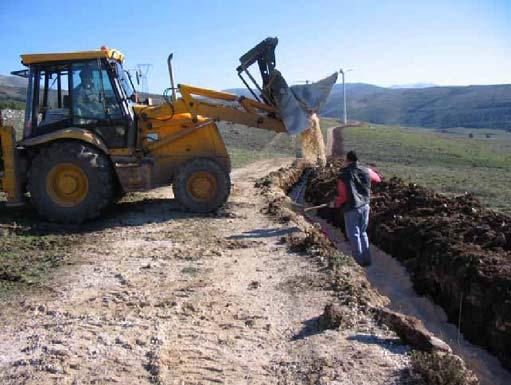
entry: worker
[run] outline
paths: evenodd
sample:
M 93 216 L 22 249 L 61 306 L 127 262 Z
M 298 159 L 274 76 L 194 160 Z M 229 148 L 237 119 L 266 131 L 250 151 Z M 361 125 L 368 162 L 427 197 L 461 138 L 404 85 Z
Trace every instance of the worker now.
M 358 157 L 355 151 L 351 151 L 347 153 L 345 165 L 341 170 L 337 182 L 337 196 L 335 200 L 332 204 L 335 208 L 342 208 L 344 215 L 346 234 L 350 242 L 353 255 L 358 264 L 365 267 L 371 265 L 371 256 L 367 231 L 369 219 L 370 205 L 369 207 L 371 183 L 377 183 L 381 182 L 381 176 L 372 169 L 360 166 L 358 162 Z
M 73 99 L 75 114 L 76 116 L 81 118 L 98 119 L 104 118 L 105 114 L 105 110 L 100 98 L 100 90 L 97 89 L 93 81 L 92 70 L 88 67 L 86 67 L 80 71 L 80 83 L 73 91 Z

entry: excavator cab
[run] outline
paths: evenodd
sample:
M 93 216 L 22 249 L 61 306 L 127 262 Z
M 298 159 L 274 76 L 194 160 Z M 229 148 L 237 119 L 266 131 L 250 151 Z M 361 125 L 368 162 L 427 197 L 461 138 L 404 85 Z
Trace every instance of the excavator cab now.
M 84 129 L 92 132 L 105 143 L 107 148 L 119 148 L 134 147 L 136 138 L 136 131 L 134 127 L 134 113 L 131 105 L 136 96 L 132 85 L 121 64 L 122 56 L 111 50 L 103 50 L 103 57 L 89 57 L 84 53 L 75 59 L 59 54 L 33 55 L 22 55 L 22 62 L 29 67 L 27 71 L 14 73 L 28 78 L 27 104 L 23 136 L 24 141 L 65 129 Z

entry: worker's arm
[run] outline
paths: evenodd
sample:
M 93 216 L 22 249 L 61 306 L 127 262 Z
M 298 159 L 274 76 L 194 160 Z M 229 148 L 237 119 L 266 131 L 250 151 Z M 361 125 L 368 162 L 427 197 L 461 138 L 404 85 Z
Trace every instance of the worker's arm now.
M 340 208 L 347 200 L 347 188 L 345 183 L 340 179 L 338 179 L 337 184 L 337 196 L 334 202 L 334 207 L 336 208 Z
M 368 170 L 370 178 L 371 183 L 380 183 L 382 180 L 380 175 L 376 172 L 370 168 L 368 168 Z

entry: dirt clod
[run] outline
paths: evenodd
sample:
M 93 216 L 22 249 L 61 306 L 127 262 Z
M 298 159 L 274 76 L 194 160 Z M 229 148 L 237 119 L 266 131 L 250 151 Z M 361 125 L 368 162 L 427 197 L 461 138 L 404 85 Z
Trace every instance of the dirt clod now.
M 452 352 L 451 348 L 444 342 L 437 338 L 427 331 L 421 321 L 413 317 L 394 312 L 384 308 L 378 308 L 374 310 L 377 319 L 386 325 L 398 335 L 403 341 L 411 346 L 415 349 L 428 352 Z
M 325 306 L 324 311 L 321 317 L 321 324 L 322 328 L 327 329 L 337 329 L 341 327 L 346 328 L 353 326 L 353 310 L 346 306 L 342 306 L 337 303 L 330 303 Z

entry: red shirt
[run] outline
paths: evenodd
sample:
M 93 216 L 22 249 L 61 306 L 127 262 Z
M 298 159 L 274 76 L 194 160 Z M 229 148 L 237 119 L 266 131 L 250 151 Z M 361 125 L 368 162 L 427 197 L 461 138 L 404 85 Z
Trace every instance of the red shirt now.
M 335 208 L 340 208 L 347 201 L 348 197 L 347 187 L 345 183 L 340 179 L 338 179 L 337 184 L 337 196 L 335 200 Z M 375 171 L 370 168 L 367 168 L 369 173 L 371 183 L 377 183 L 381 182 L 381 178 Z

